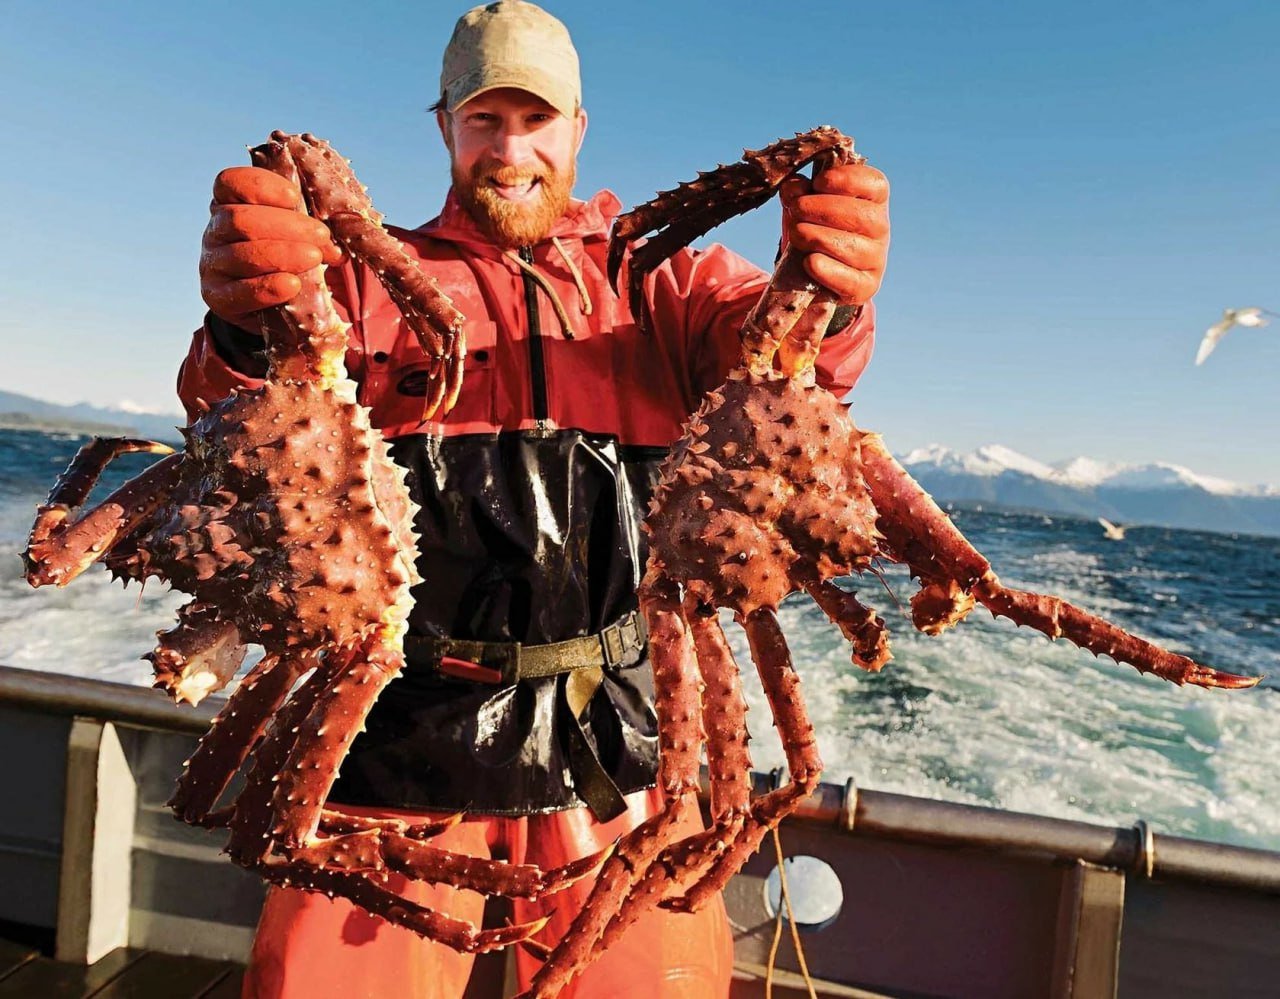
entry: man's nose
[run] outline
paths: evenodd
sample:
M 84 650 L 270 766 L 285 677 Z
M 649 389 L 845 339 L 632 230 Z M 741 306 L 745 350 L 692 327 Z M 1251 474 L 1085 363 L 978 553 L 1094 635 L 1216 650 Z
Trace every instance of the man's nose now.
M 492 153 L 495 158 L 507 165 L 516 166 L 531 159 L 531 145 L 528 133 L 513 129 L 503 128 L 494 135 L 492 146 Z

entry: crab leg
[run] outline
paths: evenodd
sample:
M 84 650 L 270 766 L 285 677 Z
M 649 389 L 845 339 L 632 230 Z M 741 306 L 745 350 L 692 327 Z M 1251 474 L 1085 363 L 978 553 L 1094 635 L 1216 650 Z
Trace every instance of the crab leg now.
M 340 245 L 353 256 L 368 263 L 388 294 L 396 304 L 427 355 L 437 361 L 423 419 L 430 419 L 442 405 L 444 413 L 450 412 L 456 402 L 461 386 L 466 346 L 464 317 L 435 283 L 408 254 L 401 242 L 384 230 L 377 220 L 362 213 L 349 211 L 345 213 L 334 212 L 323 216 Z
M 597 943 L 594 954 L 601 953 L 644 912 L 657 904 L 676 909 L 683 908 L 683 899 L 664 899 L 673 886 L 700 878 L 726 847 L 740 835 L 749 813 L 751 790 L 751 759 L 747 747 L 749 740 L 746 722 L 747 706 L 743 696 L 740 672 L 713 607 L 687 594 L 682 609 L 694 641 L 698 667 L 703 680 L 702 709 L 710 783 L 712 823 L 709 828 L 668 847 L 648 869 L 640 889 L 631 894 Z
M 320 694 L 339 667 L 336 662 L 324 661 L 317 665 L 312 674 L 273 715 L 270 728 L 253 751 L 253 766 L 247 776 L 244 788 L 237 797 L 229 824 L 231 834 L 226 850 L 242 866 L 255 867 L 271 852 L 273 841 L 271 829 L 274 818 L 272 803 L 278 777 L 297 742 L 300 727 L 307 718 Z
M 686 598 L 684 605 L 686 616 L 694 641 L 698 665 L 703 681 L 702 703 L 710 784 L 712 818 L 718 821 L 747 810 L 751 795 L 751 757 L 748 749 L 747 706 L 743 693 L 740 672 L 714 608 Z
M 974 595 L 996 616 L 1006 616 L 1020 626 L 1027 625 L 1041 632 L 1051 639 L 1062 637 L 1097 656 L 1105 654 L 1117 662 L 1130 664 L 1143 673 L 1149 672 L 1178 685 L 1189 683 L 1196 686 L 1236 689 L 1254 687 L 1262 678 L 1239 675 L 1204 666 L 1187 657 L 1165 650 L 1059 598 L 1003 586 L 994 573 L 990 573 L 974 588 Z
M 276 822 L 270 835 L 286 844 L 306 844 L 317 831 L 325 802 L 349 747 L 361 730 L 366 716 L 380 693 L 402 668 L 403 658 L 399 650 L 375 639 L 370 645 L 354 654 L 346 664 L 336 670 L 317 696 L 305 719 L 298 724 L 297 738 L 287 758 L 277 772 L 278 778 L 272 801 Z
M 544 870 L 536 865 L 502 863 L 441 849 L 390 829 L 375 827 L 323 837 L 315 837 L 303 846 L 286 850 L 290 861 L 318 868 L 378 872 L 391 869 L 415 880 L 446 884 L 484 894 L 534 899 L 560 891 L 596 870 L 612 851 L 612 847 L 551 870 Z
M 666 900 L 664 907 L 682 911 L 695 911 L 715 896 L 758 848 L 765 834 L 797 807 L 817 787 L 822 770 L 815 734 L 799 690 L 800 684 L 783 634 L 773 609 L 760 608 L 744 618 L 742 624 L 783 745 L 791 780 L 787 784 L 756 799 L 741 833 L 720 855 L 705 877 L 689 889 L 682 898 Z
M 697 180 L 685 182 L 618 217 L 610 237 L 607 264 L 608 277 L 615 291 L 627 251 L 636 239 L 653 231 L 646 243 L 632 250 L 628 263 L 628 296 L 634 318 L 645 329 L 648 318 L 645 314 L 643 288 L 644 277 L 674 253 L 727 220 L 766 203 L 784 180 L 812 161 L 819 170 L 825 162 L 858 162 L 851 140 L 832 127 L 823 126 L 756 150 L 746 150 L 742 161 L 699 174 Z
M 165 445 L 149 441 L 120 438 L 96 438 L 81 448 L 39 509 L 23 559 L 27 581 L 35 587 L 52 583 L 63 587 L 108 552 L 119 539 L 129 533 L 166 501 L 177 480 L 177 470 L 183 457 Z M 81 505 L 108 463 L 120 454 L 140 452 L 168 455 L 117 489 L 100 504 L 75 518 L 72 510 Z
M 816 358 L 816 347 L 807 347 L 807 339 L 816 330 L 825 329 L 825 320 L 829 320 L 835 308 L 834 299 L 826 293 L 821 293 L 804 271 L 799 255 L 788 249 L 756 306 L 745 322 L 742 330 L 743 360 L 752 374 L 763 375 L 770 371 L 781 346 L 796 329 L 799 345 L 788 350 L 787 356 L 793 365 L 799 365 L 806 358 Z M 785 374 L 795 375 L 798 368 Z
M 539 933 L 551 917 L 544 917 L 525 923 L 483 930 L 466 921 L 457 919 L 410 901 L 375 883 L 362 874 L 318 869 L 304 864 L 267 862 L 257 867 L 263 877 L 283 887 L 323 892 L 331 897 L 342 896 L 369 912 L 463 953 L 482 953 L 503 948 L 523 941 Z
M 451 883 L 483 893 L 534 897 L 561 889 L 599 867 L 609 850 L 548 872 L 529 865 L 513 865 L 454 854 L 375 823 L 360 829 L 358 822 L 335 835 L 317 835 L 325 818 L 324 803 L 337 775 L 338 766 L 382 688 L 395 677 L 402 661 L 399 652 L 375 640 L 373 647 L 358 653 L 318 684 L 313 677 L 314 695 L 299 702 L 288 729 L 297 732 L 284 760 L 284 740 L 279 740 L 258 761 L 259 767 L 281 760 L 270 809 L 275 821 L 267 839 L 295 865 L 351 871 L 381 871 L 392 868 L 419 880 Z
M 213 807 L 227 785 L 261 738 L 275 712 L 285 700 L 293 684 L 304 669 L 303 662 L 297 658 L 267 656 L 254 666 L 216 717 L 186 765 L 168 805 L 185 823 L 209 825 Z M 220 815 L 213 824 L 226 824 Z
M 875 612 L 861 604 L 854 593 L 843 590 L 829 581 L 817 583 L 806 583 L 805 589 L 833 623 L 839 627 L 846 639 L 853 644 L 853 663 L 866 671 L 877 672 L 892 658 L 885 623 Z
M 240 639 L 239 630 L 233 622 L 223 619 L 215 606 L 192 601 L 178 610 L 179 624 L 170 631 L 156 633 L 159 640 L 156 649 L 142 657 L 151 661 L 156 680 L 153 686 L 168 691 L 177 702 L 198 703 L 209 693 L 223 688 L 234 676 L 244 659 L 247 649 Z
M 379 830 L 420 840 L 438 836 L 457 825 L 463 818 L 463 812 L 419 823 L 410 823 L 403 820 L 367 817 L 337 810 L 325 809 L 322 814 L 319 828 L 321 832 L 332 835 Z
M 640 589 L 640 603 L 649 627 L 661 748 L 658 780 L 668 807 L 620 839 L 616 852 L 604 863 L 595 886 L 562 940 L 558 943 L 531 982 L 528 997 L 554 997 L 590 960 L 600 939 L 626 899 L 670 841 L 677 826 L 696 805 L 700 749 L 702 740 L 695 650 L 676 587 L 652 562 Z
M 931 498 L 881 444 L 875 435 L 865 435 L 861 443 L 865 477 L 883 521 L 882 531 L 898 553 L 911 552 L 907 557 L 912 568 L 929 580 L 951 579 L 983 603 L 994 615 L 1008 617 L 1017 624 L 1031 626 L 1052 639 L 1062 637 L 1097 656 L 1101 654 L 1172 682 L 1208 687 L 1244 688 L 1256 685 L 1261 678 L 1243 676 L 1203 666 L 1184 656 L 1169 652 L 1059 598 L 1005 587 L 982 557 Z M 928 554 L 917 562 L 921 550 Z

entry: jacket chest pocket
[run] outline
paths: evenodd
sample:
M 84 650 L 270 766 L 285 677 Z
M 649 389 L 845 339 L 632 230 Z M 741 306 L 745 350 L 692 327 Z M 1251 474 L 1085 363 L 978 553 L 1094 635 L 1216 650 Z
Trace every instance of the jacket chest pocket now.
M 459 433 L 490 432 L 494 427 L 496 343 L 497 325 L 491 322 L 468 320 L 465 325 L 467 354 L 464 361 L 461 387 L 456 404 L 449 414 L 442 418 L 444 424 Z
M 429 358 L 412 331 L 397 316 L 398 334 L 385 350 L 376 349 L 367 355 L 368 371 L 366 404 L 373 408 L 375 425 L 401 433 L 413 432 L 420 423 L 422 431 L 439 432 L 442 427 L 454 428 L 454 432 L 486 432 L 491 429 L 494 404 L 493 370 L 496 327 L 493 323 L 468 321 L 465 328 L 467 345 L 461 386 L 456 404 L 447 416 L 438 410 L 430 422 L 422 424 L 423 410 L 435 378 L 436 362 Z

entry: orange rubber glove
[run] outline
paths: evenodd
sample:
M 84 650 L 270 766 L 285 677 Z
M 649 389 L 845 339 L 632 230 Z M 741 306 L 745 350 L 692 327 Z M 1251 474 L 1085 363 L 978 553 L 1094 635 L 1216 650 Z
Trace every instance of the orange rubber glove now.
M 272 171 L 255 167 L 232 167 L 219 173 L 214 182 L 211 218 L 203 236 L 199 270 L 202 297 L 214 315 L 236 326 L 245 326 L 251 313 L 287 302 L 299 293 L 301 282 L 297 275 L 320 264 L 339 264 L 343 256 L 324 225 L 299 210 L 300 192 L 296 186 Z
M 814 182 L 802 176 L 792 177 L 781 186 L 780 197 L 783 204 L 783 244 L 807 252 L 803 263 L 811 278 L 837 295 L 843 305 L 864 305 L 880 288 L 886 264 L 890 230 L 888 207 L 889 185 L 883 173 L 865 163 L 828 168 Z

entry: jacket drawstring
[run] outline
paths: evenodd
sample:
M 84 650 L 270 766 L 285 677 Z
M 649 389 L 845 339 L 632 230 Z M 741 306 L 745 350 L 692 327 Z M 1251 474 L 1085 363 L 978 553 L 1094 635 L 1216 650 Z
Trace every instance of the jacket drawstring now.
M 504 255 L 530 276 L 546 294 L 551 302 L 565 338 L 574 340 L 575 336 L 567 311 L 553 287 L 542 273 L 523 259 L 513 250 L 506 250 Z M 564 247 L 556 237 L 550 240 L 563 259 L 574 280 L 580 295 L 580 310 L 583 315 L 592 315 L 592 305 L 586 285 L 581 273 Z
M 547 295 L 551 302 L 562 329 L 563 336 L 567 339 L 574 339 L 574 334 L 566 311 L 554 289 L 544 276 L 537 269 L 519 257 L 517 252 L 513 250 L 506 250 L 504 254 L 522 270 L 530 276 Z
M 574 280 L 580 295 L 580 307 L 583 314 L 588 316 L 592 314 L 592 304 L 587 287 L 580 271 L 570 255 L 558 238 L 553 236 L 551 242 L 562 258 L 567 268 L 570 272 Z

